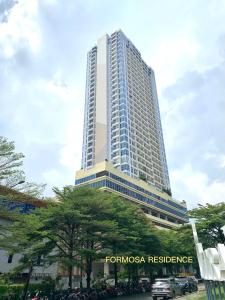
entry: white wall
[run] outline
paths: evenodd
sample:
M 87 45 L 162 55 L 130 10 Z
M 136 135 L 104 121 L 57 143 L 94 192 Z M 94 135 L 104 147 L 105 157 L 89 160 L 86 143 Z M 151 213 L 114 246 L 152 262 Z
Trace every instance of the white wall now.
M 107 157 L 107 97 L 108 90 L 107 89 L 108 84 L 107 83 L 107 51 L 108 35 L 104 35 L 102 38 L 98 39 L 97 44 L 97 58 L 96 91 L 96 125 L 95 160 L 95 164 L 105 160 Z

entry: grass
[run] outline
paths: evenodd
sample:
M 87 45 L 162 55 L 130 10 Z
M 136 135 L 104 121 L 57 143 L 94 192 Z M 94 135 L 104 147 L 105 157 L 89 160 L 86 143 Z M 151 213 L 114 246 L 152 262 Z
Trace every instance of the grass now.
M 205 291 L 201 291 L 203 292 L 200 292 L 196 295 L 197 294 L 193 295 L 188 295 L 186 298 L 186 300 L 207 300 L 207 297 Z

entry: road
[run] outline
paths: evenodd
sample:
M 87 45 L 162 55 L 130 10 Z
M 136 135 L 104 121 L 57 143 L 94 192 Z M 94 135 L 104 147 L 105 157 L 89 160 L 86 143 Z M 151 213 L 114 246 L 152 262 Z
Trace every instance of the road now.
M 122 296 L 122 297 L 111 298 L 111 300 L 151 300 L 153 299 L 150 293 L 145 293 L 147 294 L 142 294 L 131 296 L 124 296 L 126 297 Z M 177 300 L 187 300 L 187 296 L 192 295 L 197 295 L 197 293 L 191 293 L 193 294 L 189 294 L 185 296 L 179 297 L 174 298 Z M 160 299 L 159 297 L 158 299 Z M 163 299 L 162 297 L 161 299 Z
M 152 300 L 151 294 L 149 293 L 144 293 L 146 294 L 141 294 L 130 296 L 124 296 L 113 298 L 110 299 L 113 300 Z
M 141 294 L 130 296 L 125 296 L 113 298 L 110 300 L 152 300 L 151 294 L 149 293 L 145 293 L 147 294 Z M 189 296 L 194 295 L 192 296 L 196 295 L 200 292 L 204 290 L 204 285 L 201 284 L 197 287 L 199 288 L 199 292 L 194 293 L 190 294 L 187 294 L 186 296 L 178 297 L 174 298 L 177 300 L 187 300 L 187 296 L 191 297 Z

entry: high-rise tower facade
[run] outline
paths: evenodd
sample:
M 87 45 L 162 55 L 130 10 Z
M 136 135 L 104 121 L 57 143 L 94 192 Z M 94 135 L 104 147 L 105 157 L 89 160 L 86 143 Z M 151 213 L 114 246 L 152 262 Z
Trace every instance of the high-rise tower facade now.
M 84 130 L 83 141 L 82 164 L 82 169 L 87 169 L 106 159 L 110 162 L 118 169 L 130 176 L 134 178 L 142 178 L 152 185 L 159 189 L 170 189 L 170 185 L 165 152 L 156 87 L 154 72 L 143 60 L 140 53 L 129 39 L 120 30 L 113 33 L 111 36 L 105 35 L 98 40 L 96 45 L 88 52 L 86 87 L 86 96 Z
M 87 67 L 85 112 L 82 159 L 82 169 L 76 172 L 75 185 L 78 187 L 88 185 L 119 196 L 134 203 L 145 212 L 146 216 L 157 226 L 165 228 L 173 228 L 188 221 L 186 203 L 174 199 L 169 192 L 170 188 L 159 109 L 154 72 L 143 60 L 140 53 L 129 39 L 120 30 L 115 32 L 110 37 L 106 34 L 98 40 L 96 45 L 88 52 Z

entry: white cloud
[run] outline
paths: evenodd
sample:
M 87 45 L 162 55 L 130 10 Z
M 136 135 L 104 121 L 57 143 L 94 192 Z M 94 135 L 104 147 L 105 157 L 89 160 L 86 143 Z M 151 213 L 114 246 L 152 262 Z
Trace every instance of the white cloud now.
M 203 155 L 203 159 L 208 160 L 216 158 L 217 155 L 215 154 L 217 153 L 207 152 Z
M 57 5 L 59 3 L 58 0 L 44 0 L 45 4 L 46 6 L 46 4 L 52 6 Z
M 63 103 L 64 101 L 64 105 L 72 105 L 77 103 L 81 99 L 81 95 L 80 91 L 76 88 L 75 87 L 66 85 L 64 82 L 59 80 L 58 77 L 54 76 L 53 76 L 52 80 L 41 79 L 34 82 L 34 88 L 39 90 L 40 91 L 48 94 L 52 96 L 54 96 L 54 101 L 59 101 Z M 41 98 L 40 101 L 44 101 Z
M 81 163 L 81 157 L 83 126 L 83 109 L 79 109 L 75 110 L 73 115 L 68 122 L 67 127 L 65 131 L 65 143 L 60 153 L 60 162 L 62 165 L 71 169 L 72 174 L 74 174 L 74 171 L 80 169 Z
M 66 185 L 70 185 L 74 184 L 74 179 L 73 181 L 70 172 L 70 170 L 63 168 L 65 169 L 56 168 L 58 169 L 56 169 L 53 168 L 46 171 L 42 174 L 43 179 L 48 183 L 48 188 L 47 193 L 52 196 L 53 194 L 52 189 L 53 187 L 64 188 L 62 187 Z
M 175 170 L 170 173 L 171 181 L 173 188 L 175 192 L 174 197 L 180 199 L 184 199 L 187 203 L 189 209 L 197 206 L 197 204 L 203 204 L 209 203 L 213 204 L 225 201 L 224 200 L 225 190 L 225 181 L 221 181 L 217 180 L 211 181 L 206 173 L 199 171 L 189 164 L 185 164 L 183 167 Z
M 33 54 L 37 54 L 39 52 L 41 45 L 41 34 L 37 20 L 38 12 L 38 0 L 25 0 L 17 3 L 12 9 L 7 22 L 0 23 L 0 43 L 1 47 L 4 57 L 8 59 L 12 57 L 17 51 L 21 46 L 29 47 Z
M 153 69 L 155 69 L 157 73 L 158 83 L 157 85 L 160 90 L 168 85 L 173 83 L 185 68 L 192 62 L 193 62 L 199 53 L 200 47 L 198 43 L 192 36 L 190 37 L 183 33 L 179 36 L 175 37 L 164 38 L 160 41 L 158 46 L 153 54 L 149 60 L 151 62 Z
M 225 168 L 225 156 L 224 154 L 221 158 L 221 165 L 219 165 L 223 168 Z

